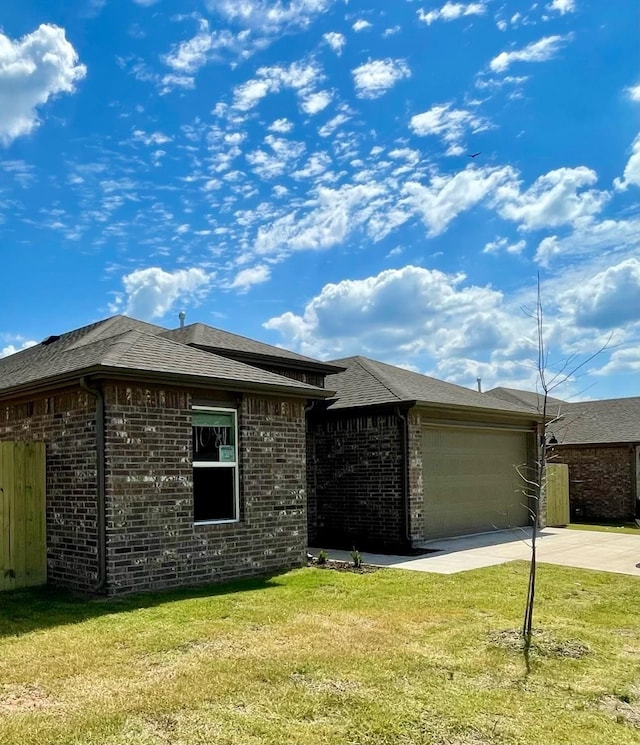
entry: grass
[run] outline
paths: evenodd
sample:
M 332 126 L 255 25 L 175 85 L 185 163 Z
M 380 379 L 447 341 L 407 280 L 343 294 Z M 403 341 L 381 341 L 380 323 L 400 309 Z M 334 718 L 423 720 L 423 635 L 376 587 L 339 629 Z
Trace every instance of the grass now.
M 126 745 L 299 745 L 596 745 L 640 742 L 640 626 L 637 578 L 545 565 L 539 568 L 536 647 L 528 675 L 516 640 L 525 594 L 527 564 L 515 563 L 448 576 L 389 570 L 362 575 L 309 568 L 262 580 L 115 600 L 84 600 L 46 590 L 6 593 L 0 597 L 0 742 L 9 745 Z
M 565 526 L 570 529 L 581 530 L 630 534 L 640 536 L 640 527 L 634 522 L 625 522 L 620 521 L 609 523 L 572 523 Z

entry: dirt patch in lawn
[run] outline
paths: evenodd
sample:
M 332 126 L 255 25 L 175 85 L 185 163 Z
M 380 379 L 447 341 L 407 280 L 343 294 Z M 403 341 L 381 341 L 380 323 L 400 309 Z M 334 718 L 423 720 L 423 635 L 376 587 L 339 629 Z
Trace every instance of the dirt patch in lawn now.
M 613 717 L 619 723 L 634 727 L 640 730 L 640 684 L 633 687 L 631 693 L 625 694 L 606 695 L 601 698 L 600 703 L 600 708 L 605 712 Z
M 55 703 L 39 685 L 27 685 L 5 684 L 0 687 L 0 714 L 43 710 L 52 707 Z
M 579 659 L 589 655 L 591 650 L 588 645 L 577 640 L 559 638 L 545 630 L 534 630 L 531 651 L 541 656 Z M 489 640 L 491 645 L 503 648 L 512 651 L 522 652 L 524 643 L 520 630 L 510 629 L 489 634 Z

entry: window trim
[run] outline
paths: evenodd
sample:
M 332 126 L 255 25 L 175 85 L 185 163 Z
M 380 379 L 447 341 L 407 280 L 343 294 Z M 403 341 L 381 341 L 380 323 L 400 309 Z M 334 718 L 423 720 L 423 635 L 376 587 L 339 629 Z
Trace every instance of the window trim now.
M 201 526 L 223 524 L 231 524 L 240 522 L 239 477 L 239 452 L 238 429 L 238 410 L 235 408 L 228 408 L 216 406 L 198 405 L 191 405 L 192 411 L 233 414 L 234 432 L 235 460 L 232 462 L 216 462 L 212 461 L 196 462 L 193 458 L 192 452 L 192 468 L 227 468 L 234 469 L 234 509 L 235 517 L 222 519 L 195 521 L 195 488 L 193 494 L 194 517 L 193 522 L 193 526 Z

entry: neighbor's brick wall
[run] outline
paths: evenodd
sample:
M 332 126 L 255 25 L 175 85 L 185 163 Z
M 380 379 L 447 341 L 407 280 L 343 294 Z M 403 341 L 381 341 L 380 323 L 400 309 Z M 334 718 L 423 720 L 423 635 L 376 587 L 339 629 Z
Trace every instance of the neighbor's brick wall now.
M 95 586 L 97 579 L 96 473 L 95 414 L 95 399 L 78 388 L 14 403 L 0 403 L 0 439 L 22 441 L 46 441 L 46 495 L 47 569 L 49 582 L 85 592 Z
M 557 447 L 552 462 L 565 463 L 569 465 L 569 493 L 572 519 L 577 521 L 581 518 L 589 520 L 610 519 L 622 519 L 627 520 L 635 518 L 635 504 L 633 478 L 634 448 L 626 445 L 610 447 L 575 447 L 567 446 Z
M 113 384 L 106 388 L 107 416 L 108 592 L 113 593 L 228 580 L 237 577 L 263 574 L 300 565 L 304 561 L 306 545 L 304 402 L 245 396 L 240 401 L 238 418 L 239 440 L 241 521 L 233 524 L 193 525 L 190 392 Z M 202 392 L 198 394 L 198 404 L 205 403 Z M 215 403 L 215 393 L 209 400 Z
M 395 414 L 343 415 L 313 413 L 309 420 L 308 479 L 310 520 L 309 524 L 310 544 L 316 546 L 338 546 L 349 549 L 354 545 L 359 549 L 397 546 L 405 541 L 404 509 L 402 493 L 403 476 L 399 418 Z

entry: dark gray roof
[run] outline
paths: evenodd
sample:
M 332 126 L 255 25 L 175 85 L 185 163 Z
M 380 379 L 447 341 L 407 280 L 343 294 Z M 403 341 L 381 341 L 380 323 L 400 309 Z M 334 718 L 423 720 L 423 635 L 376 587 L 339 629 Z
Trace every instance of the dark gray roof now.
M 549 425 L 549 429 L 556 437 L 560 444 L 640 443 L 640 397 L 626 397 L 628 398 L 608 399 L 564 404 L 562 419 Z
M 328 391 L 251 366 L 238 361 L 200 350 L 160 337 L 156 332 L 157 327 L 120 316 L 87 326 L 57 337 L 51 337 L 40 344 L 4 358 L 0 360 L 0 395 L 75 378 L 83 374 L 95 373 L 106 374 L 140 374 L 168 380 L 188 380 L 208 385 L 218 385 L 230 390 L 260 389 L 313 398 L 327 397 Z
M 544 395 L 540 393 L 511 388 L 501 387 L 497 387 L 483 393 L 502 400 L 527 406 L 538 412 L 542 412 L 544 405 Z M 557 411 L 566 402 L 551 396 L 547 396 L 547 411 Z
M 271 361 L 274 365 L 286 363 L 286 366 L 302 367 L 323 372 L 334 372 L 339 368 L 329 363 L 324 363 L 309 357 L 271 345 L 209 326 L 201 323 L 194 323 L 181 328 L 170 330 L 163 330 L 161 335 L 165 338 L 189 345 L 205 349 L 209 351 L 226 353 L 231 352 L 246 359 L 255 358 L 264 361 Z
M 445 407 L 465 407 L 510 413 L 525 414 L 532 418 L 533 411 L 525 406 L 492 398 L 473 390 L 377 361 L 358 356 L 332 361 L 337 364 L 346 367 L 345 372 L 327 376 L 327 387 L 336 391 L 336 400 L 330 403 L 329 409 L 334 410 L 394 403 L 413 402 L 424 405 L 433 405 Z

